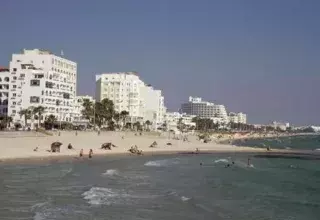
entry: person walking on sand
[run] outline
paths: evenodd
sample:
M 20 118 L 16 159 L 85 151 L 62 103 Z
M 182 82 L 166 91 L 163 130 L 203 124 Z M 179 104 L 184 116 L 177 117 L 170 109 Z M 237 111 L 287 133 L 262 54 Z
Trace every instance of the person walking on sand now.
M 91 150 L 90 148 L 89 154 L 89 158 L 92 158 L 93 152 L 92 148 Z
M 250 158 L 248 158 L 247 164 L 248 168 L 251 164 L 250 163 Z
M 83 155 L 83 149 L 81 149 L 80 152 L 79 157 L 82 157 Z

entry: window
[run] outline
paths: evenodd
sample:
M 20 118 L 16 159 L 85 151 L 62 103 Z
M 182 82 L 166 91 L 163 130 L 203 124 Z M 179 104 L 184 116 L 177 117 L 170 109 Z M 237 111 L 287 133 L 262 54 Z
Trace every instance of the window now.
M 20 77 L 23 78 L 25 77 L 25 74 L 20 74 Z
M 14 75 L 13 80 L 16 80 L 18 78 L 15 76 Z
M 16 97 L 16 93 L 13 93 L 13 97 Z
M 11 104 L 16 105 L 16 102 L 14 102 Z
M 12 110 L 12 113 L 16 113 L 16 110 Z
M 5 77 L 4 80 L 5 82 L 9 82 L 9 77 Z
M 30 86 L 40 86 L 40 80 L 30 80 Z
M 13 68 L 14 73 L 16 70 L 17 72 L 17 68 Z
M 39 97 L 35 96 L 31 96 L 30 99 L 30 103 L 39 103 L 40 99 Z
M 45 84 L 46 88 L 53 88 L 53 83 L 51 82 L 46 82 Z
M 63 98 L 68 99 L 70 99 L 70 94 L 66 93 L 63 93 Z

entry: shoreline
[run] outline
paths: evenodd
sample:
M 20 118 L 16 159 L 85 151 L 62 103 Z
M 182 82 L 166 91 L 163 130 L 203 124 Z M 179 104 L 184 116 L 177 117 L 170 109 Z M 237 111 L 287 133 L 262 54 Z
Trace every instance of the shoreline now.
M 308 150 L 280 149 L 273 148 L 268 152 L 265 148 L 261 148 L 242 146 L 237 146 L 227 143 L 214 141 L 207 143 L 203 143 L 198 140 L 196 135 L 191 135 L 188 137 L 189 141 L 185 142 L 181 140 L 170 139 L 163 134 L 162 136 L 146 133 L 141 136 L 136 135 L 132 132 L 101 132 L 101 136 L 94 132 L 78 132 L 78 136 L 73 132 L 61 132 L 61 136 L 54 135 L 52 136 L 40 136 L 32 137 L 18 136 L 14 138 L 0 138 L 1 143 L 0 150 L 0 163 L 12 163 L 44 161 L 69 160 L 82 160 L 79 156 L 80 149 L 83 149 L 84 153 L 83 159 L 87 159 L 89 150 L 94 149 L 93 159 L 97 158 L 113 156 L 139 156 L 131 154 L 128 150 L 132 146 L 137 145 L 139 149 L 143 151 L 143 155 L 164 155 L 173 154 L 186 155 L 190 154 L 194 155 L 197 148 L 200 150 L 200 154 L 259 154 L 263 153 L 274 154 L 307 154 L 320 155 L 320 151 L 316 152 Z M 50 148 L 51 143 L 57 141 L 62 142 L 61 153 L 55 153 L 47 152 Z M 108 150 L 104 150 L 100 149 L 102 144 L 108 142 L 118 146 Z M 70 142 L 75 149 L 68 151 L 67 146 Z M 150 148 L 150 144 L 157 141 L 157 146 L 154 148 Z M 39 149 L 35 153 L 33 150 L 37 147 Z M 240 140 L 236 138 L 232 140 Z M 228 141 L 228 139 L 223 141 Z
M 314 156 L 320 159 L 320 152 L 316 152 L 308 150 L 294 150 L 274 149 L 271 151 L 266 151 L 265 149 L 259 148 L 242 147 L 238 150 L 223 150 L 219 149 L 209 150 L 204 150 L 199 152 L 189 151 L 173 151 L 175 150 L 167 151 L 148 151 L 143 153 L 143 155 L 135 155 L 128 152 L 114 152 L 110 153 L 110 151 L 104 153 L 100 153 L 93 156 L 93 158 L 88 158 L 88 155 L 84 155 L 82 158 L 76 155 L 62 155 L 58 153 L 54 155 L 42 156 L 25 157 L 9 158 L 4 158 L 0 159 L 0 164 L 26 164 L 33 164 L 41 162 L 64 162 L 66 161 L 75 162 L 83 160 L 91 160 L 107 158 L 118 157 L 135 157 L 142 158 L 145 156 L 152 156 L 175 155 L 193 156 L 210 155 L 228 154 L 237 155 L 248 155 L 253 157 L 258 156 Z

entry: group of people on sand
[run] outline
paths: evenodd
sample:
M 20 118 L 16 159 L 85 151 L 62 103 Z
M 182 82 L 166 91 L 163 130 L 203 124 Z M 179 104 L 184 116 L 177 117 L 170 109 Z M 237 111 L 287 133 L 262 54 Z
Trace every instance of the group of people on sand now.
M 93 154 L 93 150 L 91 148 L 89 151 L 88 157 L 91 158 L 92 158 Z M 83 157 L 84 156 L 83 149 L 81 149 L 79 155 L 79 157 Z

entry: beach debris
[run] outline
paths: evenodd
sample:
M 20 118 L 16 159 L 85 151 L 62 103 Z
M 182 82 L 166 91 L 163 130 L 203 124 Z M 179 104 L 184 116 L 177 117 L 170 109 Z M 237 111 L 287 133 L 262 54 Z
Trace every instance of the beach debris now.
M 38 151 L 38 147 L 37 147 L 32 151 L 37 152 Z
M 51 145 L 51 152 L 60 152 L 60 146 L 63 144 L 60 142 L 53 142 Z
M 74 149 L 72 145 L 71 144 L 70 142 L 67 147 L 69 149 Z
M 173 144 L 171 142 L 167 142 L 167 144 L 165 145 L 171 146 Z
M 111 150 L 111 147 L 118 147 L 110 142 L 106 142 L 108 143 L 105 143 L 101 145 L 101 149 L 110 150 Z
M 148 147 L 153 148 L 154 148 L 158 145 L 156 141 L 155 141 Z
M 142 150 L 139 150 L 136 144 L 135 146 L 131 146 L 131 147 L 128 151 L 133 154 L 142 155 L 143 155 L 142 152 Z

